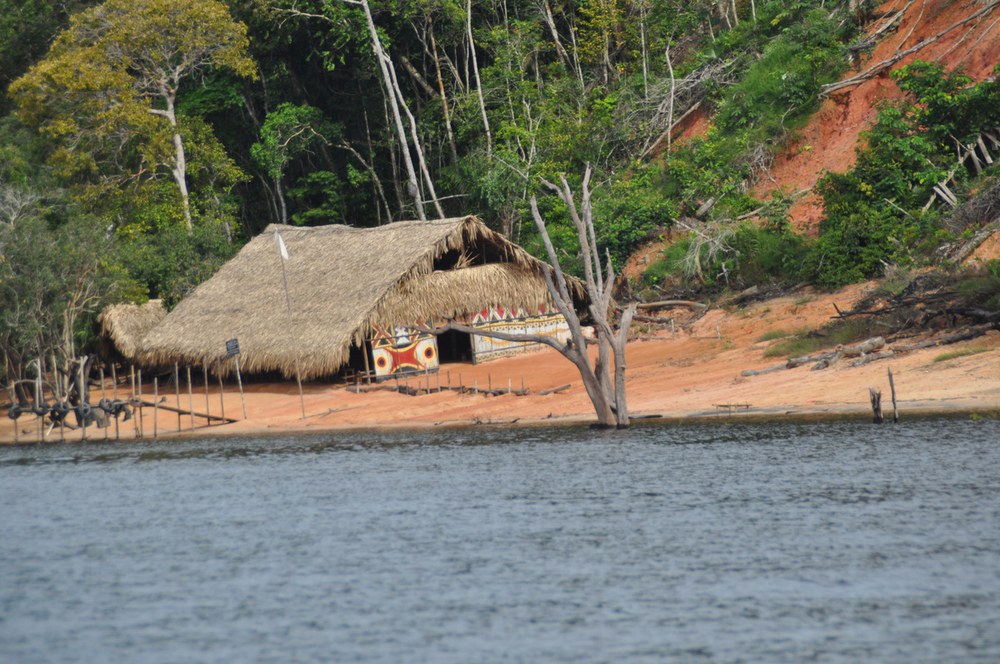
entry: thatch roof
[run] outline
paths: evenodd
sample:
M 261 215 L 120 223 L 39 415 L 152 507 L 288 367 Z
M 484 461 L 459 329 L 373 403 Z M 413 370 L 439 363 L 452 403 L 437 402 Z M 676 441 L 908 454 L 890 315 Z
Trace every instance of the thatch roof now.
M 100 330 L 101 336 L 107 338 L 118 352 L 128 361 L 136 361 L 142 347 L 141 342 L 148 332 L 166 317 L 167 312 L 158 298 L 141 305 L 133 304 L 117 304 L 106 307 L 99 316 Z
M 362 229 L 336 225 L 312 228 L 272 225 L 248 243 L 231 261 L 189 295 L 143 341 L 143 359 L 151 364 L 206 364 L 218 370 L 228 367 L 224 341 L 236 337 L 240 340 L 240 367 L 249 372 L 277 370 L 294 377 L 297 364 L 303 379 L 332 374 L 348 361 L 351 344 L 361 344 L 375 326 L 458 316 L 492 305 L 532 308 L 550 304 L 541 273 L 542 263 L 471 216 L 444 220 L 399 222 L 375 228 Z M 291 257 L 285 264 L 291 312 L 285 294 L 281 260 L 273 236 L 278 229 Z M 435 271 L 443 263 L 459 268 Z

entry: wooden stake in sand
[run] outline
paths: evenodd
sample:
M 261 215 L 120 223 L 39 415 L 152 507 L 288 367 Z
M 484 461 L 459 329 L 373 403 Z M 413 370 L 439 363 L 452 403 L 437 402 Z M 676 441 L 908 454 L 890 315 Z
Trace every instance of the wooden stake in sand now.
M 34 405 L 35 409 L 38 409 L 41 399 L 41 377 L 42 369 L 41 360 L 39 357 L 36 361 L 36 365 L 37 371 L 35 383 L 35 394 Z M 37 442 L 39 443 L 43 442 L 43 415 L 36 414 Z
M 56 355 L 52 352 L 51 357 L 53 380 L 52 380 L 54 396 L 54 400 L 58 403 L 64 400 L 65 396 L 63 393 L 63 386 L 58 374 L 58 365 L 56 359 Z M 64 417 L 59 419 L 60 435 L 60 441 L 65 442 L 65 422 Z
M 292 311 L 286 267 L 286 261 L 289 260 L 289 254 L 286 246 L 277 228 L 275 228 L 274 237 L 279 255 L 281 265 L 286 302 L 286 306 L 289 319 L 292 317 Z M 304 404 L 304 399 L 298 355 L 296 355 L 295 361 L 296 377 L 303 420 L 306 416 Z M 245 412 L 243 417 L 246 418 Z
M 87 405 L 87 392 L 84 373 L 84 366 L 87 360 L 81 356 L 79 363 L 78 374 L 78 386 L 80 405 Z M 82 438 L 83 442 L 87 442 L 87 418 L 85 414 L 81 417 L 82 433 Z M 81 409 L 80 413 L 85 413 L 85 409 Z
M 898 417 L 896 395 L 894 385 L 893 375 L 890 368 L 887 368 L 888 378 L 891 392 L 892 408 L 892 420 L 894 424 L 898 422 Z
M 189 407 L 191 420 L 190 425 L 191 432 L 195 430 L 195 417 L 193 407 L 193 395 L 190 364 L 186 368 L 188 393 L 189 399 Z
M 8 385 L 10 396 L 11 404 L 11 408 L 13 408 L 17 405 L 16 398 L 16 393 L 13 381 L 10 381 Z M 18 439 L 19 435 L 19 426 L 17 420 L 13 420 L 14 436 L 14 441 L 16 445 L 19 441 Z
M 223 418 L 225 418 L 224 403 L 224 389 L 223 380 L 221 375 L 222 374 L 218 375 L 218 379 L 220 391 L 220 413 Z
M 158 404 L 159 400 L 158 395 L 158 377 L 154 377 L 154 392 L 153 405 L 154 409 L 153 420 L 153 436 L 156 440 L 158 433 Z
M 239 359 L 239 355 L 236 355 L 236 359 L 235 363 L 236 373 L 241 399 L 242 409 L 244 421 L 247 419 L 246 405 L 245 401 L 245 397 L 242 384 L 241 376 Z
M 130 404 L 134 409 L 137 408 L 136 379 L 136 375 L 134 365 L 130 365 L 131 383 L 131 389 Z M 134 437 L 138 438 L 140 434 L 139 433 L 137 413 L 133 410 L 134 417 L 132 421 L 133 431 Z
M 878 424 L 883 424 L 883 416 L 881 406 L 881 391 L 871 387 L 869 389 L 871 405 L 873 413 L 873 423 Z
M 140 368 L 137 374 L 137 390 L 138 402 L 136 406 L 138 410 L 138 433 L 137 437 L 143 438 L 144 434 L 144 423 L 142 397 L 142 370 Z
M 113 386 L 113 401 L 118 402 L 118 386 L 116 371 L 116 366 L 114 362 L 112 362 L 111 366 Z M 115 419 L 115 439 L 116 441 L 120 440 L 118 417 L 116 413 Z
M 209 385 L 208 378 L 207 365 L 203 364 L 204 389 L 205 401 L 206 408 L 205 411 L 207 416 L 209 416 L 206 424 L 211 425 L 212 420 L 211 419 L 210 407 L 209 398 Z
M 105 400 L 105 379 L 104 368 L 102 364 L 99 371 L 99 374 L 101 390 L 101 398 L 98 403 Z M 105 423 L 104 430 L 104 441 L 107 441 L 109 437 L 108 427 Z
M 179 384 L 179 368 L 178 363 L 175 362 L 174 369 L 175 401 L 178 409 L 177 418 L 177 431 L 180 432 L 182 427 L 181 414 Z

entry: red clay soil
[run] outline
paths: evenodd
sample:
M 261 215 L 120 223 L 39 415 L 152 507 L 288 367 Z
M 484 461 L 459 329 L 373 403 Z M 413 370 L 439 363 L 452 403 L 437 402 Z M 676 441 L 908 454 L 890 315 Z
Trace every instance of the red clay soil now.
M 685 332 L 646 331 L 648 338 L 628 344 L 628 394 L 632 414 L 670 418 L 720 418 L 719 404 L 747 404 L 751 410 L 731 417 L 761 417 L 818 416 L 869 413 L 868 386 L 882 388 L 888 404 L 887 367 L 894 373 L 902 418 L 933 412 L 1000 414 L 1000 331 L 969 341 L 902 354 L 853 369 L 845 360 L 819 372 L 807 366 L 753 377 L 741 377 L 741 370 L 763 368 L 783 362 L 784 358 L 764 356 L 778 340 L 760 341 L 766 332 L 770 338 L 824 325 L 834 312 L 833 303 L 846 310 L 874 284 L 870 283 L 850 287 L 830 295 L 807 290 L 733 311 L 712 309 Z M 225 414 L 241 421 L 197 430 L 194 435 L 261 434 L 303 430 L 308 431 L 490 425 L 518 425 L 592 422 L 595 417 L 573 365 L 548 348 L 538 352 L 474 366 L 467 364 L 444 365 L 440 375 L 409 380 L 410 387 L 463 385 L 467 387 L 529 389 L 528 396 L 465 394 L 449 391 L 411 396 L 383 389 L 356 395 L 341 385 L 314 383 L 305 386 L 305 419 L 294 383 L 248 385 L 246 398 L 248 419 L 242 420 L 240 396 L 234 385 L 227 386 Z M 158 436 L 177 436 L 177 414 L 160 410 L 154 418 Z M 18 422 L 18 440 L 23 443 L 37 441 L 36 417 L 24 416 Z M 0 442 L 14 441 L 13 421 L 0 416 Z M 146 407 L 143 415 L 144 437 L 153 437 L 154 409 Z M 122 439 L 135 439 L 134 420 L 119 425 Z M 195 411 L 205 412 L 205 396 L 196 386 L 193 403 Z M 211 413 L 219 415 L 219 394 L 213 385 L 209 399 Z M 191 435 L 189 417 L 181 420 L 182 435 Z M 58 427 L 47 435 L 49 443 L 61 440 Z M 546 396 L 537 393 L 565 385 L 569 388 Z M 63 432 L 68 440 L 80 440 L 81 431 Z M 161 404 L 177 406 L 172 390 Z M 104 432 L 90 429 L 89 439 L 103 439 Z M 182 390 L 180 408 L 189 409 L 186 390 Z M 150 402 L 151 385 L 143 389 Z M 940 356 L 958 353 L 949 360 Z
M 777 157 L 771 169 L 772 180 L 762 179 L 752 192 L 759 197 L 766 197 L 777 188 L 791 194 L 811 189 L 825 172 L 843 172 L 853 165 L 861 133 L 873 123 L 880 103 L 901 98 L 902 94 L 886 70 L 872 79 L 837 93 L 822 103 L 819 110 L 791 143 L 785 153 Z M 991 76 L 993 68 L 1000 60 L 1000 10 L 995 10 L 959 28 L 892 66 L 896 69 L 917 59 L 942 62 L 949 71 L 960 68 L 977 82 Z M 852 71 L 844 73 L 843 78 L 848 78 L 948 28 L 982 7 L 980 3 L 949 0 L 914 0 L 907 8 L 897 30 L 883 37 L 871 52 L 864 56 Z M 798 200 L 789 211 L 793 222 L 801 230 L 814 231 L 823 213 L 819 198 L 810 193 Z M 885 15 L 906 6 L 905 0 L 891 0 L 880 7 L 879 11 Z M 874 31 L 884 23 L 880 20 L 872 23 L 870 30 Z
M 854 164 L 861 135 L 875 120 L 880 104 L 902 98 L 902 93 L 888 75 L 890 70 L 920 59 L 941 62 L 950 70 L 960 68 L 977 82 L 990 77 L 1000 60 L 1000 8 L 959 28 L 901 61 L 872 79 L 837 93 L 822 103 L 820 108 L 790 142 L 785 152 L 777 156 L 770 171 L 770 178 L 762 178 L 750 193 L 765 200 L 776 190 L 792 195 L 801 194 L 789 211 L 792 224 L 801 231 L 815 234 L 823 214 L 821 199 L 810 190 L 826 172 L 844 172 Z M 948 0 L 913 0 L 907 8 L 907 0 L 889 0 L 878 9 L 884 16 L 906 7 L 897 29 L 889 33 L 849 71 L 841 77 L 848 78 L 950 27 L 982 7 L 979 3 Z M 624 269 L 625 276 L 634 279 L 641 275 L 646 265 L 657 258 L 666 244 L 655 239 L 635 254 Z M 700 108 L 679 127 L 675 145 L 703 136 L 710 126 L 710 116 Z M 883 25 L 884 19 L 872 23 L 868 32 L 873 32 Z

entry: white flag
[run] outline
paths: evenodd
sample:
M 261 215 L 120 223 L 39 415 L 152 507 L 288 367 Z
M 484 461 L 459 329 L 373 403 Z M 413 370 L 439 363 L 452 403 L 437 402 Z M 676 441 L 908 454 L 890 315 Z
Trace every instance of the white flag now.
M 283 260 L 289 260 L 289 255 L 285 244 L 277 229 L 275 231 L 275 239 L 278 249 L 279 253 Z

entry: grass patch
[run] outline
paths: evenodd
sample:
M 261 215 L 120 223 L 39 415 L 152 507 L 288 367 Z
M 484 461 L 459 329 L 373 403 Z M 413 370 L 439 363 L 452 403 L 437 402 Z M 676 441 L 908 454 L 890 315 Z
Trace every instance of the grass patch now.
M 981 347 L 969 348 L 943 353 L 935 357 L 932 361 L 936 363 L 987 352 L 992 349 Z
M 811 354 L 831 344 L 826 338 L 803 336 L 798 335 L 794 337 L 786 339 L 768 348 L 764 353 L 764 357 L 794 357 Z
M 766 332 L 756 339 L 757 342 L 763 342 L 786 338 L 791 335 L 788 332 L 782 329 L 773 329 Z
M 824 327 L 817 333 L 811 333 L 807 330 L 800 331 L 790 338 L 786 338 L 767 349 L 764 354 L 765 357 L 796 357 L 810 354 L 842 344 L 847 345 L 864 339 L 872 335 L 871 323 L 859 320 L 836 321 Z

